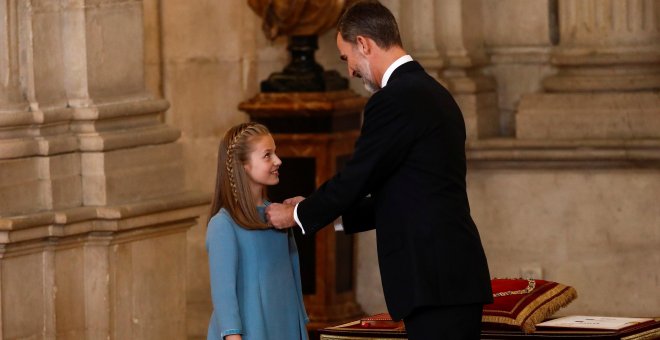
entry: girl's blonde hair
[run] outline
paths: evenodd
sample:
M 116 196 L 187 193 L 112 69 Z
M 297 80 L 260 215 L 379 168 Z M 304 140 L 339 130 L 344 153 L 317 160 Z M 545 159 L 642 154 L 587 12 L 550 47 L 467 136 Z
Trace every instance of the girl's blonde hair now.
M 250 190 L 248 175 L 243 167 L 248 160 L 250 154 L 253 150 L 252 142 L 257 137 L 270 135 L 269 131 L 264 125 L 253 122 L 238 124 L 227 131 L 219 146 L 217 169 L 216 185 L 209 218 L 218 213 L 224 207 L 237 224 L 247 229 L 264 229 L 269 228 L 259 215 Z M 262 196 L 266 199 L 265 187 Z

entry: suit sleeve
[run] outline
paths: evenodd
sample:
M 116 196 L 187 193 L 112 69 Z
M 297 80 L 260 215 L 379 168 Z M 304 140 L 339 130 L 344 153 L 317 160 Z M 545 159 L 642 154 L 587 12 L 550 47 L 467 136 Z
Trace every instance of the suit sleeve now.
M 411 117 L 407 117 L 397 101 L 390 95 L 381 91 L 373 95 L 365 108 L 364 121 L 360 136 L 356 142 L 354 153 L 343 169 L 320 187 L 311 195 L 298 205 L 298 216 L 306 231 L 314 233 L 347 211 L 361 199 L 383 184 L 385 180 L 395 172 L 404 160 L 414 141 L 415 134 Z
M 208 227 L 206 245 L 209 257 L 211 292 L 214 311 L 214 318 L 211 322 L 215 323 L 220 333 L 221 338 L 234 334 L 243 334 L 237 294 L 237 280 L 239 260 L 237 239 L 232 224 L 226 216 L 221 215 L 212 219 Z
M 342 214 L 342 219 L 344 230 L 346 234 L 352 234 L 375 229 L 374 203 L 372 197 L 364 197 Z

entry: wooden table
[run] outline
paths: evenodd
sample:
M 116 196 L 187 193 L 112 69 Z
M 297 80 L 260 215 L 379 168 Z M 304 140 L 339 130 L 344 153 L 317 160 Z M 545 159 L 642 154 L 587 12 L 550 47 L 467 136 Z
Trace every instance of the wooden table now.
M 525 334 L 521 331 L 511 330 L 482 329 L 481 339 L 486 340 L 529 339 L 541 340 L 542 339 L 563 339 L 578 340 L 582 339 L 597 340 L 643 340 L 660 339 L 660 323 L 657 318 L 655 321 L 635 327 L 628 328 L 621 331 L 581 330 L 562 330 L 558 329 L 552 330 L 538 330 L 532 334 Z M 384 340 L 407 339 L 405 331 L 402 327 L 376 328 L 374 327 L 362 328 L 359 320 L 358 320 L 340 325 L 319 330 L 320 340 Z

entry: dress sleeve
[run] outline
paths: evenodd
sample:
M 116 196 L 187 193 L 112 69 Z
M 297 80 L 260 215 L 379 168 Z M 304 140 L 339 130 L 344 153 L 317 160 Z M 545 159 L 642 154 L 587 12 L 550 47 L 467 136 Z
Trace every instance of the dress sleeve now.
M 239 260 L 238 241 L 231 221 L 225 216 L 221 215 L 212 219 L 208 226 L 206 244 L 209 259 L 211 292 L 214 311 L 214 318 L 211 322 L 215 323 L 217 329 L 220 333 L 221 340 L 227 335 L 238 334 L 243 334 L 242 324 L 240 316 L 237 292 L 237 281 Z

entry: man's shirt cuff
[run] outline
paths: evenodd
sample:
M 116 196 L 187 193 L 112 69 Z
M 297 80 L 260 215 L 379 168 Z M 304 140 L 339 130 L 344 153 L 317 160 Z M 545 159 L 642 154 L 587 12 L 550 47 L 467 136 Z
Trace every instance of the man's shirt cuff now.
M 298 217 L 297 210 L 299 203 L 295 205 L 294 212 L 294 219 L 296 223 L 300 228 L 302 232 L 303 236 L 305 234 L 305 230 L 300 221 Z
M 342 231 L 344 230 L 343 226 L 343 222 L 342 215 L 335 220 L 333 224 L 334 224 L 334 230 L 337 231 Z

